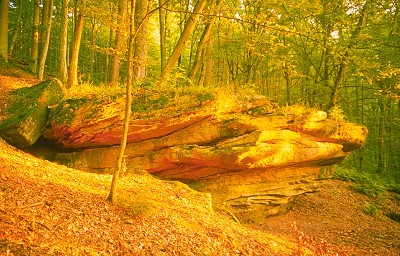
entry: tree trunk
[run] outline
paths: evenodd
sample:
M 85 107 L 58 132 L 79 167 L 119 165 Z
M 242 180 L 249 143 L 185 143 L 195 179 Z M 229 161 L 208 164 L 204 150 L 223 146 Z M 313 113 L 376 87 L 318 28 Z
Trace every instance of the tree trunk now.
M 2 61 L 6 63 L 8 62 L 8 25 L 9 20 L 8 16 L 9 10 L 9 1 L 7 0 L 0 0 L 0 14 L 1 12 L 0 19 L 0 61 Z
M 341 87 L 347 70 L 348 64 L 348 59 L 350 55 L 350 51 L 354 48 L 356 44 L 356 40 L 360 34 L 362 29 L 365 25 L 367 16 L 367 10 L 371 1 L 367 0 L 364 5 L 361 11 L 359 19 L 356 27 L 351 36 L 350 41 L 344 54 L 340 64 L 338 73 L 336 76 L 334 84 L 332 90 L 329 104 L 328 105 L 327 110 L 329 110 L 338 104 L 337 103 L 339 96 L 339 92 Z
M 189 76 L 190 81 L 194 81 L 196 75 L 200 66 L 201 61 L 203 56 L 204 49 L 210 37 L 212 30 L 212 28 L 215 22 L 217 16 L 216 13 L 218 13 L 222 5 L 223 1 L 224 0 L 219 0 L 219 2 L 214 14 L 209 21 L 206 26 L 201 37 L 196 53 L 196 55 L 193 66 L 191 70 Z
M 287 105 L 291 106 L 291 99 L 290 86 L 291 84 L 290 79 L 289 68 L 287 63 L 284 63 L 283 66 L 283 71 L 285 80 L 286 88 L 286 101 Z
M 59 73 L 59 77 L 61 81 L 66 82 L 67 80 L 67 70 L 68 42 L 68 10 L 69 0 L 62 0 L 62 22 L 61 27 L 60 48 L 60 58 Z
M 162 72 L 160 80 L 160 85 L 165 85 L 171 74 L 174 67 L 178 61 L 179 57 L 184 49 L 189 37 L 193 31 L 201 13 L 203 10 L 208 0 L 198 0 L 194 9 L 194 10 L 185 26 L 185 27 L 172 53 L 167 62 L 165 67 Z
M 124 123 L 124 127 L 120 147 L 120 151 L 117 164 L 117 168 L 114 172 L 111 186 L 110 191 L 108 198 L 108 201 L 113 202 L 116 192 L 118 179 L 121 172 L 124 172 L 125 164 L 125 152 L 127 141 L 127 137 L 129 128 L 129 124 L 131 113 L 132 96 L 131 95 L 132 88 L 133 68 L 133 60 L 134 28 L 134 20 L 133 16 L 135 3 L 135 0 L 131 0 L 131 4 L 130 25 L 130 34 L 128 48 L 127 78 L 126 83 L 126 101 Z
M 33 32 L 32 36 L 31 57 L 31 71 L 36 74 L 37 70 L 38 59 L 39 39 L 39 31 L 40 11 L 40 5 L 39 7 L 40 1 L 38 0 L 34 0 L 33 3 L 34 7 L 33 16 Z
M 38 78 L 40 81 L 43 80 L 44 73 L 47 56 L 50 40 L 51 27 L 52 23 L 53 4 L 53 0 L 52 0 L 45 1 L 46 5 L 44 5 L 43 9 L 48 9 L 46 10 L 48 11 L 43 13 L 47 13 L 48 17 L 46 19 L 47 23 L 46 24 L 46 31 L 43 44 L 43 49 L 42 49 L 40 61 L 38 73 Z
M 86 1 L 87 0 L 82 0 L 81 5 L 78 11 L 78 15 L 76 28 L 75 35 L 72 52 L 71 59 L 69 74 L 68 83 L 68 87 L 72 87 L 78 84 L 78 64 L 80 47 L 84 22 L 83 8 L 85 7 Z
M 97 35 L 98 27 L 96 23 L 96 21 L 93 17 L 92 22 L 91 33 L 90 58 L 90 62 L 89 75 L 88 80 L 91 81 L 93 80 L 94 74 L 94 69 L 95 55 L 95 51 Z
M 119 84 L 120 76 L 119 74 L 120 70 L 120 64 L 121 54 L 123 49 L 124 43 L 124 28 L 123 28 L 125 23 L 127 10 L 127 0 L 119 0 L 118 13 L 117 28 L 116 33 L 114 53 L 111 66 L 110 82 L 110 86 L 116 86 Z
M 165 3 L 165 0 L 159 0 L 159 12 L 160 32 L 160 70 L 161 72 L 164 68 L 166 63 L 166 10 L 165 10 L 162 8 Z
M 19 7 L 18 5 L 19 10 L 18 11 L 18 15 L 16 23 L 15 31 L 12 38 L 9 49 L 9 55 L 13 55 L 13 51 L 18 37 L 18 34 L 21 30 L 22 32 L 22 7 L 23 1 L 21 0 L 19 2 Z
M 379 95 L 379 108 L 380 112 L 379 114 L 378 135 L 378 141 L 379 139 L 378 146 L 378 154 L 377 167 L 377 171 L 380 173 L 384 173 L 386 170 L 386 155 L 385 148 L 386 150 L 385 140 L 386 132 L 385 134 L 386 107 L 384 97 L 382 94 L 380 97 Z
M 144 79 L 146 75 L 147 53 L 147 38 L 148 14 L 147 16 L 149 0 L 141 0 L 136 3 L 135 10 L 135 23 L 137 32 L 136 36 L 134 54 L 134 74 L 133 74 L 135 82 L 139 82 Z

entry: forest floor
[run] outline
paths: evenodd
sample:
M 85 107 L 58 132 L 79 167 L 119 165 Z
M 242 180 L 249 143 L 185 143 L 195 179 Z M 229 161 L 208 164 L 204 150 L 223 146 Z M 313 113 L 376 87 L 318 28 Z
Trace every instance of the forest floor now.
M 400 213 L 400 201 L 394 198 L 394 195 L 388 192 L 379 199 L 369 197 L 361 194 L 351 189 L 352 183 L 336 180 L 326 180 L 321 182 L 321 187 L 319 192 L 300 195 L 295 201 L 292 208 L 286 213 L 281 215 L 269 217 L 263 225 L 256 227 L 262 230 L 289 240 L 293 237 L 293 228 L 288 224 L 296 222 L 298 229 L 315 242 L 319 242 L 323 240 L 336 247 L 336 251 L 343 252 L 349 255 L 392 255 L 396 256 L 400 255 L 400 224 L 390 219 L 387 214 L 394 213 Z M 372 216 L 364 212 L 367 205 L 379 205 L 376 213 Z
M 202 203 L 201 194 L 193 193 L 177 183 L 166 183 L 150 178 L 145 175 L 122 179 L 121 188 L 126 195 L 125 203 L 111 204 L 105 200 L 111 177 L 85 173 L 41 160 L 12 147 L 0 139 L 0 255 L 97 255 L 118 254 L 141 255 L 305 255 L 307 251 L 315 254 L 321 251 L 327 252 L 321 255 L 400 255 L 400 224 L 386 216 L 390 213 L 400 213 L 400 201 L 395 199 L 394 195 L 387 193 L 379 201 L 377 212 L 372 216 L 365 213 L 365 207 L 376 203 L 377 199 L 361 195 L 350 188 L 351 183 L 342 181 L 328 180 L 322 181 L 320 192 L 298 196 L 288 213 L 268 218 L 263 225 L 240 225 L 232 221 L 226 213 L 211 214 Z M 16 72 L 0 70 L 0 112 L 4 109 L 8 91 L 37 81 L 33 78 Z M 300 232 L 295 233 L 294 222 Z M 19 79 L 8 76 L 20 76 Z

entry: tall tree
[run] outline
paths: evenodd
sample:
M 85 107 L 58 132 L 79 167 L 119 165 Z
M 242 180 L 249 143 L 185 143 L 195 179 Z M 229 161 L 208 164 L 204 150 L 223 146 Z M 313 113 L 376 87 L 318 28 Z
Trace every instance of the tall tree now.
M 341 87 L 348 67 L 350 54 L 356 45 L 363 28 L 365 27 L 368 11 L 369 6 L 370 4 L 370 0 L 367 0 L 362 7 L 356 28 L 353 31 L 351 35 L 350 40 L 344 53 L 340 64 L 338 72 L 335 78 L 334 84 L 332 90 L 329 104 L 328 105 L 328 110 L 337 105 L 338 98 L 339 96 L 339 92 Z
M 181 54 L 188 41 L 189 37 L 194 30 L 198 20 L 208 0 L 198 0 L 192 13 L 189 18 L 181 35 L 178 41 L 161 74 L 160 81 L 160 85 L 165 85 L 169 78 L 175 65 L 176 65 Z
M 12 38 L 11 41 L 9 49 L 9 55 L 13 55 L 13 51 L 17 40 L 18 35 L 22 30 L 22 6 L 23 2 L 24 1 L 20 0 L 18 4 L 18 15 L 15 27 L 15 30 Z
M 159 24 L 160 34 L 160 70 L 161 72 L 164 68 L 166 63 L 166 11 L 164 8 L 165 0 L 159 0 L 159 20 L 160 26 Z
M 45 19 L 46 21 L 45 26 L 45 30 L 46 32 L 43 39 L 43 44 L 40 61 L 39 65 L 38 76 L 39 80 L 43 80 L 44 73 L 47 56 L 50 40 L 51 27 L 52 23 L 53 4 L 53 0 L 48 0 L 43 2 L 46 4 L 42 7 L 48 11 L 42 13 L 48 14 L 47 15 L 49 16 Z
M 146 77 L 147 48 L 147 44 L 148 36 L 147 32 L 148 20 L 148 10 L 149 0 L 142 0 L 137 2 L 135 8 L 135 20 L 136 32 L 134 52 L 134 72 L 133 76 L 135 81 L 138 82 L 142 81 Z
M 68 87 L 72 87 L 78 84 L 78 66 L 79 54 L 84 23 L 84 9 L 86 4 L 86 0 L 81 0 L 79 9 L 77 10 L 78 12 L 77 23 L 74 35 L 74 39 L 71 57 L 70 67 L 68 81 Z
M 195 78 L 200 67 L 201 60 L 203 59 L 205 48 L 207 44 L 209 41 L 213 26 L 217 17 L 217 15 L 223 3 L 223 0 L 219 0 L 214 12 L 210 19 L 209 19 L 207 24 L 200 39 L 197 49 L 195 58 L 194 63 L 191 70 L 189 74 L 189 79 L 193 82 Z M 214 4 L 212 0 L 211 5 L 211 6 Z
M 59 69 L 59 77 L 61 81 L 66 82 L 68 73 L 67 69 L 68 39 L 68 14 L 69 0 L 62 0 L 62 5 L 61 16 L 62 14 L 61 23 L 61 27 L 60 46 L 60 50 Z
M 130 19 L 130 30 L 128 48 L 128 55 L 126 88 L 126 99 L 124 123 L 123 132 L 120 145 L 120 151 L 117 164 L 117 168 L 114 172 L 111 186 L 110 191 L 108 198 L 108 201 L 113 202 L 116 193 L 118 180 L 120 173 L 124 171 L 125 162 L 125 152 L 127 141 L 131 113 L 132 97 L 131 93 L 132 89 L 133 71 L 133 63 L 134 55 L 133 57 L 134 45 L 134 25 L 135 21 L 133 17 L 135 8 L 135 0 L 131 0 L 131 14 L 129 15 Z
M 127 8 L 127 0 L 119 0 L 118 11 L 118 15 L 116 35 L 115 42 L 114 52 L 111 66 L 110 83 L 111 86 L 115 86 L 118 85 L 120 76 L 119 74 L 120 70 L 120 64 L 121 54 L 123 49 L 124 43 L 124 33 L 125 35 L 124 29 L 125 31 L 124 26 L 126 18 Z
M 39 42 L 39 32 L 40 12 L 40 0 L 33 0 L 33 30 L 32 34 L 31 55 L 31 71 L 34 73 L 38 72 L 37 71 L 38 60 Z
M 9 20 L 8 16 L 9 10 L 9 1 L 7 0 L 0 0 L 0 36 L 0 61 L 6 62 L 7 64 L 8 60 L 8 24 Z

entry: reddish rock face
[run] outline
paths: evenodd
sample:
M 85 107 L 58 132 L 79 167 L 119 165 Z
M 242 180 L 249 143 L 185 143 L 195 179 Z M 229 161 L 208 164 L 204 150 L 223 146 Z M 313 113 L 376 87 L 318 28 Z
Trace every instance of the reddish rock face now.
M 367 135 L 367 129 L 362 126 L 328 119 L 326 113 L 322 111 L 275 109 L 264 97 L 242 98 L 222 96 L 214 100 L 200 102 L 190 97 L 171 100 L 159 108 L 134 112 L 130 125 L 126 155 L 126 171 L 145 170 L 163 179 L 186 181 L 198 190 L 211 192 L 215 204 L 228 206 L 246 218 L 251 219 L 250 212 L 273 214 L 279 212 L 295 195 L 317 190 L 316 181 L 322 169 L 342 161 L 351 151 L 362 147 Z M 80 149 L 76 152 L 58 154 L 57 160 L 72 167 L 99 172 L 109 171 L 115 168 L 119 150 L 118 146 L 122 132 L 123 98 L 113 102 L 100 104 L 86 102 L 78 107 L 71 109 L 71 103 L 65 103 L 54 112 L 50 127 L 45 133 L 46 137 L 69 149 Z M 61 115 L 67 115 L 64 119 L 57 118 Z

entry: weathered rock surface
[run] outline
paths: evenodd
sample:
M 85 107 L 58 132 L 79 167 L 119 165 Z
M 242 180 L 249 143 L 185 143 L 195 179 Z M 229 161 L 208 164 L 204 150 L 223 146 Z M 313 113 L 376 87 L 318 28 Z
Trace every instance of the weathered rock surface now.
M 61 82 L 55 79 L 42 82 L 30 87 L 18 89 L 12 92 L 12 96 L 7 108 L 8 115 L 0 124 L 0 136 L 4 138 L 9 143 L 21 148 L 33 145 L 36 141 L 43 133 L 48 120 L 49 106 L 56 104 L 58 104 L 63 97 L 65 90 Z
M 293 108 L 276 109 L 263 97 L 242 97 L 219 95 L 214 98 L 207 94 L 198 95 L 174 96 L 142 93 L 134 98 L 133 113 L 128 138 L 128 145 L 126 151 L 126 167 L 128 172 L 143 169 L 163 179 L 178 180 L 185 181 L 200 191 L 211 192 L 215 206 L 227 207 L 244 219 L 252 220 L 282 211 L 293 197 L 302 193 L 314 191 L 318 188 L 316 181 L 322 169 L 342 161 L 351 151 L 362 147 L 367 135 L 367 129 L 359 125 L 328 119 L 326 113 L 321 111 Z M 63 148 L 75 151 L 56 155 L 57 161 L 75 168 L 99 172 L 110 171 L 116 167 L 122 126 L 124 98 L 100 104 L 93 101 L 66 101 L 52 112 L 49 129 L 43 135 L 48 139 L 53 140 Z

